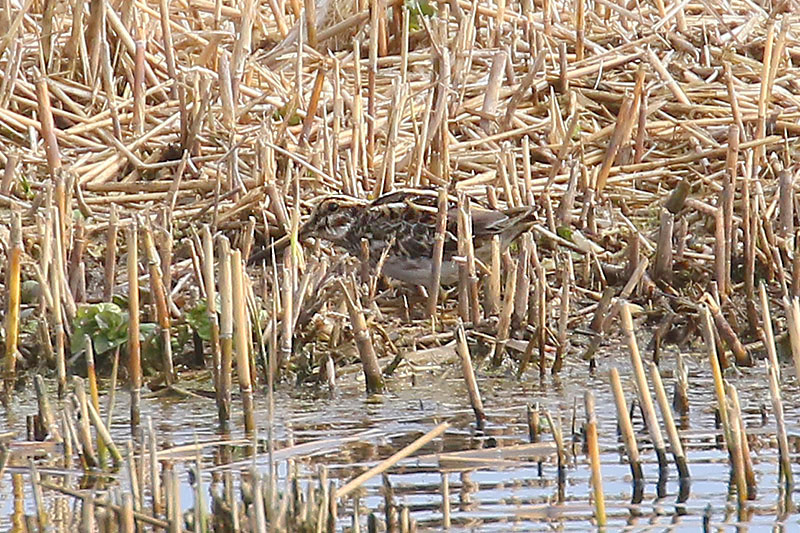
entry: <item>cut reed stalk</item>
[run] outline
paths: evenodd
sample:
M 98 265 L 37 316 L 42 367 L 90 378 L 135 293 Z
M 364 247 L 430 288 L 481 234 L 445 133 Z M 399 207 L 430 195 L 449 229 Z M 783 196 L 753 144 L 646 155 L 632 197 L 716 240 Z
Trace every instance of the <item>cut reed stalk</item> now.
M 495 316 L 500 312 L 501 278 L 501 262 L 500 243 L 499 236 L 496 235 L 492 237 L 491 246 L 491 263 L 488 283 L 485 285 L 486 291 L 486 306 L 487 314 L 491 316 Z
M 493 366 L 498 367 L 502 362 L 506 345 L 510 337 L 510 330 L 512 315 L 514 307 L 514 296 L 516 291 L 517 277 L 517 264 L 516 260 L 512 260 L 510 267 L 507 271 L 507 275 L 503 300 L 503 305 L 497 331 L 497 339 L 494 348 L 494 353 L 492 359 Z
M 106 426 L 103 422 L 98 412 L 90 402 L 87 402 L 88 414 L 93 426 L 94 426 L 99 438 L 103 440 L 104 444 L 111 454 L 112 460 L 115 468 L 119 468 L 123 461 L 123 458 L 119 450 L 113 440 L 111 434 Z
M 482 400 L 475 375 L 463 325 L 460 322 L 456 330 L 456 334 L 457 350 L 461 361 L 462 373 L 470 402 L 476 418 L 476 426 L 479 430 L 483 430 L 486 418 Z
M 754 473 L 747 433 L 742 414 L 737 390 L 732 384 L 728 384 L 727 394 L 731 401 L 730 409 L 735 418 L 735 422 L 739 439 L 739 447 L 741 451 L 742 464 L 744 471 L 744 476 L 746 487 L 745 497 L 749 500 L 756 500 L 757 490 L 756 478 Z
M 597 421 L 595 413 L 595 405 L 594 396 L 591 391 L 585 391 L 584 396 L 584 402 L 587 420 L 586 423 L 586 438 L 591 471 L 592 496 L 594 500 L 595 518 L 596 525 L 601 528 L 606 526 L 606 515 L 599 448 L 598 440 Z
M 7 293 L 5 323 L 5 349 L 3 369 L 4 377 L 4 397 L 6 401 L 10 399 L 16 378 L 16 363 L 18 355 L 18 346 L 20 326 L 21 286 L 21 263 L 23 250 L 21 214 L 12 210 L 10 244 L 7 253 L 7 268 L 6 289 Z
M 583 355 L 583 361 L 589 361 L 592 366 L 594 366 L 594 356 L 602 341 L 605 333 L 604 324 L 609 323 L 611 305 L 615 292 L 614 287 L 606 287 L 601 297 L 589 326 L 589 328 L 593 333 L 590 344 L 587 347 Z
M 44 77 L 40 77 L 35 83 L 38 107 L 39 127 L 45 146 L 45 152 L 47 164 L 51 176 L 55 176 L 56 170 L 60 168 L 62 164 L 56 132 L 47 81 Z
M 365 378 L 367 394 L 381 394 L 384 389 L 384 383 L 377 357 L 372 343 L 372 339 L 362 309 L 356 286 L 352 280 L 348 280 L 347 284 L 340 281 L 340 287 L 344 295 L 353 329 L 353 333 L 358 351 L 360 356 Z
M 621 319 L 623 332 L 629 349 L 638 398 L 641 406 L 648 431 L 652 440 L 654 449 L 657 455 L 659 466 L 660 477 L 667 471 L 667 463 L 665 446 L 654 408 L 633 328 L 633 324 L 629 302 L 621 303 Z
M 552 368 L 553 375 L 558 374 L 562 369 L 564 357 L 569 349 L 568 324 L 569 322 L 570 302 L 573 275 L 572 258 L 567 254 L 562 254 L 561 283 L 561 290 L 560 294 L 557 345 L 556 356 Z
M 210 326 L 211 339 L 210 337 L 212 364 L 212 377 L 215 391 L 218 395 L 221 389 L 219 385 L 221 366 L 220 332 L 219 319 L 217 312 L 217 296 L 215 270 L 215 262 L 213 240 L 210 228 L 207 224 L 202 227 L 203 273 L 203 281 L 206 297 L 206 310 Z M 221 402 L 217 395 L 217 403 L 218 409 Z
M 232 372 L 233 350 L 233 295 L 230 242 L 223 235 L 219 240 L 219 252 L 220 274 L 219 290 L 221 303 L 220 308 L 220 364 L 218 386 L 216 395 L 219 421 L 221 426 L 226 426 L 230 419 L 231 407 Z
M 131 398 L 130 415 L 131 432 L 134 433 L 140 422 L 140 408 L 142 377 L 140 339 L 139 304 L 138 250 L 138 225 L 135 220 L 126 230 L 127 252 L 127 272 L 129 291 L 128 354 L 128 366 Z
M 722 374 L 720 362 L 718 357 L 714 337 L 711 313 L 705 305 L 701 307 L 701 327 L 708 357 L 711 367 L 717 401 L 717 407 L 725 441 L 728 450 L 732 455 L 730 440 L 730 428 L 724 382 Z
M 56 368 L 59 396 L 60 398 L 65 391 L 66 383 L 66 331 L 63 312 L 65 307 L 61 303 L 69 297 L 64 294 L 65 281 L 64 276 L 63 234 L 59 214 L 59 209 L 51 206 L 51 220 L 53 224 L 53 234 L 54 238 L 52 243 L 55 249 L 53 254 L 55 266 L 50 271 L 50 281 L 53 304 L 52 311 L 56 342 Z
M 663 281 L 669 284 L 672 280 L 673 268 L 672 261 L 673 263 L 673 238 L 674 216 L 668 209 L 662 209 L 661 214 L 655 261 L 652 276 L 654 281 Z
M 466 269 L 466 284 L 467 294 L 464 294 L 465 301 L 468 302 L 467 308 L 469 309 L 468 318 L 475 325 L 481 324 L 482 316 L 479 300 L 478 285 L 478 279 L 472 229 L 472 220 L 469 197 L 460 192 L 458 200 L 459 241 L 462 245 L 466 261 L 465 265 L 459 266 Z
M 642 467 L 637 443 L 620 379 L 618 371 L 616 367 L 612 367 L 610 371 L 610 376 L 612 391 L 614 395 L 618 418 L 618 425 L 625 447 L 635 485 L 644 482 Z
M 85 469 L 93 468 L 97 466 L 105 467 L 105 461 L 100 458 L 96 455 L 94 446 L 91 435 L 89 409 L 84 386 L 82 380 L 78 378 L 73 378 L 75 396 L 80 414 L 77 418 L 77 423 L 76 432 L 81 448 L 81 458 Z M 105 445 L 98 432 L 98 449 L 102 441 L 104 450 Z M 71 406 L 69 410 L 71 413 Z
M 161 487 L 162 481 L 158 469 L 158 460 L 157 437 L 154 429 L 152 417 L 148 417 L 147 432 L 147 440 L 149 455 L 150 491 L 152 512 L 156 516 L 160 516 L 163 512 L 163 504 Z
M 788 439 L 786 430 L 784 413 L 781 396 L 778 373 L 775 367 L 767 364 L 767 369 L 773 412 L 776 420 L 778 445 L 779 451 L 779 481 L 782 479 L 785 486 L 791 486 L 793 483 L 793 478 L 791 460 Z
M 290 250 L 283 258 L 283 269 L 281 279 L 281 296 L 282 310 L 279 353 L 276 371 L 279 371 L 286 367 L 291 358 L 293 348 L 294 326 L 294 291 L 295 263 L 292 259 L 293 251 Z
M 431 280 L 428 288 L 427 311 L 428 316 L 432 318 L 435 316 L 440 288 L 441 271 L 447 224 L 448 200 L 447 191 L 445 187 L 440 187 L 437 200 L 437 208 L 436 231 L 432 258 L 431 275 Z
M 169 387 L 173 385 L 175 380 L 172 351 L 170 315 L 167 302 L 167 296 L 164 284 L 162 280 L 162 266 L 160 257 L 155 246 L 152 229 L 148 224 L 144 226 L 144 246 L 147 257 L 151 295 L 154 301 L 157 321 L 161 338 L 162 368 L 165 383 Z
M 673 409 L 682 417 L 688 416 L 689 412 L 689 398 L 688 393 L 689 389 L 688 376 L 688 369 L 686 365 L 684 356 L 679 351 L 676 355 L 676 378 L 674 390 Z
M 56 420 L 47 395 L 47 391 L 42 376 L 37 374 L 34 378 L 34 385 L 38 407 L 38 413 L 40 422 L 51 439 L 58 443 L 64 442 L 57 425 Z
M 543 378 L 546 372 L 547 359 L 546 354 L 547 320 L 547 287 L 546 272 L 543 266 L 536 261 L 536 289 L 535 293 L 536 299 L 536 318 L 535 322 L 537 343 L 539 350 L 539 372 L 540 378 Z M 554 366 L 552 371 L 553 375 L 557 374 L 559 369 Z
M 245 295 L 245 276 L 241 250 L 234 250 L 230 256 L 232 279 L 232 302 L 235 325 L 234 337 L 238 381 L 243 405 L 245 430 L 248 435 L 255 431 L 255 420 L 253 400 L 253 390 L 250 369 L 250 349 L 252 342 L 248 325 L 247 302 Z
M 530 234 L 522 235 L 522 240 L 520 244 L 520 252 L 517 258 L 517 281 L 514 298 L 514 308 L 512 316 L 512 322 L 515 326 L 524 322 L 529 309 L 529 301 L 531 278 L 529 274 L 531 270 L 530 265 L 530 259 L 531 249 L 533 245 L 531 239 Z M 536 317 L 531 315 L 528 319 L 528 323 L 535 323 Z M 538 303 L 535 300 L 531 304 L 532 307 Z
M 672 452 L 679 475 L 680 481 L 686 481 L 691 477 L 682 443 L 675 424 L 671 409 L 658 367 L 654 362 L 650 362 L 650 374 L 652 379 L 657 401 L 664 421 Z
M 704 299 L 713 318 L 716 330 L 721 338 L 734 354 L 735 361 L 738 366 L 753 366 L 753 361 L 750 355 L 746 350 L 728 321 L 723 315 L 720 308 L 710 295 L 706 294 Z

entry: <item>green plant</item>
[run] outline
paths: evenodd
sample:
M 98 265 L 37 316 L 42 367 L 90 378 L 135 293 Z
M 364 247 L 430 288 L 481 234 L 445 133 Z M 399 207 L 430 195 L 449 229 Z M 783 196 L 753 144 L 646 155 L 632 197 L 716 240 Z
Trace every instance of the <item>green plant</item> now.
M 91 338 L 95 353 L 101 354 L 121 346 L 127 341 L 128 335 L 129 313 L 114 303 L 105 302 L 96 304 L 82 306 L 78 309 L 73 323 L 72 352 L 76 354 L 86 349 L 86 340 Z M 156 323 L 141 323 L 140 328 L 140 339 L 144 341 L 156 330 Z
M 186 321 L 202 340 L 207 341 L 211 341 L 211 322 L 208 315 L 207 308 L 207 303 L 205 299 L 201 299 L 195 306 L 186 312 Z
M 430 18 L 436 14 L 435 8 L 430 4 L 428 0 L 405 0 L 405 6 L 409 14 L 409 29 L 416 32 L 422 28 L 421 17 L 426 17 Z

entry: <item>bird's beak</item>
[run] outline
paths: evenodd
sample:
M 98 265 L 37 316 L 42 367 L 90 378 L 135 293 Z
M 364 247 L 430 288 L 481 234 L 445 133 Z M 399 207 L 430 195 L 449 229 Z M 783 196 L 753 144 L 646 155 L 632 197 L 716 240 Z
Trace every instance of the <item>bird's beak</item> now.
M 310 220 L 305 223 L 301 225 L 298 231 L 298 240 L 303 241 L 311 235 L 312 231 L 310 224 Z

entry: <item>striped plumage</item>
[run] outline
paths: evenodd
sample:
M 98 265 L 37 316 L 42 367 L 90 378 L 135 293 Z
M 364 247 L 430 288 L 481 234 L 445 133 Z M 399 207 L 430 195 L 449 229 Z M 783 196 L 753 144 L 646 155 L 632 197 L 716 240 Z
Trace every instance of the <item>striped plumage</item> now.
M 383 251 L 391 244 L 382 272 L 392 278 L 412 284 L 428 285 L 430 281 L 438 212 L 436 191 L 428 190 L 405 189 L 386 194 L 371 202 L 344 196 L 329 196 L 320 201 L 310 218 L 300 229 L 300 238 L 314 237 L 323 239 L 343 248 L 352 255 L 360 256 L 362 238 L 369 243 L 371 264 L 376 264 Z M 471 210 L 473 229 L 473 240 L 476 257 L 485 262 L 490 259 L 492 236 L 499 235 L 501 250 L 505 249 L 520 235 L 534 225 L 534 211 L 528 207 L 494 210 L 473 203 Z M 458 278 L 457 247 L 457 210 L 455 198 L 449 197 L 446 235 L 443 254 L 441 284 L 453 284 Z

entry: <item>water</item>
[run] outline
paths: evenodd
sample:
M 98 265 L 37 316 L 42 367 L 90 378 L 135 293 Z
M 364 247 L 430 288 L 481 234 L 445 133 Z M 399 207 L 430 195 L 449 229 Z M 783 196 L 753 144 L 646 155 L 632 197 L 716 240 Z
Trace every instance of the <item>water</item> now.
M 706 359 L 699 353 L 685 357 L 690 371 L 690 415 L 679 423 L 692 477 L 687 496 L 681 498 L 676 468 L 671 462 L 666 483 L 659 487 L 657 461 L 638 412 L 634 416 L 646 482 L 637 496 L 616 432 L 616 413 L 607 375 L 610 366 L 618 366 L 629 403 L 634 398 L 627 355 L 614 351 L 600 355 L 597 372 L 591 376 L 584 362 L 570 362 L 558 378 L 539 378 L 532 369 L 522 381 L 507 373 L 477 370 L 488 421 L 485 433 L 477 432 L 458 364 L 452 361 L 416 362 L 414 372 L 407 366 L 387 383 L 389 392 L 379 398 L 365 399 L 359 371 L 344 375 L 334 396 L 309 387 L 279 386 L 275 395 L 274 438 L 281 488 L 287 474 L 286 459 L 293 459 L 301 483 L 316 483 L 320 465 L 327 466 L 329 479 L 336 479 L 339 487 L 447 419 L 452 425 L 442 437 L 388 471 L 396 505 L 408 507 L 420 530 L 440 530 L 442 523 L 442 477 L 448 476 L 453 531 L 584 531 L 593 527 L 589 465 L 578 438 L 570 431 L 575 407 L 577 432 L 584 420 L 583 391 L 592 390 L 596 398 L 599 441 L 609 530 L 698 531 L 706 521 L 712 528 L 760 531 L 800 528 L 800 515 L 791 508 L 797 500 L 797 488 L 786 496 L 777 482 L 778 456 L 765 369 L 761 366 L 727 374 L 728 381 L 737 387 L 750 440 L 758 493 L 743 515 L 737 514 L 735 491 L 730 488 L 727 452 L 718 445 L 714 421 L 715 396 Z M 441 473 L 435 454 L 493 446 L 504 448 L 529 442 L 525 407 L 537 403 L 560 420 L 571 456 L 567 469 L 562 503 L 558 501 L 557 467 L 552 457 L 543 462 L 540 470 L 535 460 L 516 460 L 500 469 L 488 467 Z M 162 447 L 244 438 L 240 411 L 235 411 L 230 433 L 222 434 L 217 425 L 214 401 L 195 398 L 152 398 L 143 400 L 142 420 L 152 417 Z M 219 445 L 202 447 L 204 488 L 212 488 L 212 471 L 269 470 L 266 452 L 248 460 L 242 446 L 232 446 L 234 465 L 219 465 Z M 785 416 L 792 451 L 800 442 L 800 396 L 792 368 L 784 366 L 782 379 Z M 0 481 L 0 527 L 9 530 L 14 506 L 9 472 L 25 471 L 24 510 L 31 514 L 34 509 L 27 467 L 11 468 Z M 362 527 L 370 511 L 384 518 L 383 481 L 379 475 L 365 482 L 359 501 Z M 24 415 L 37 411 L 33 396 L 17 396 L 12 416 L 7 413 L 0 421 L 0 432 L 15 430 L 24 435 Z M 182 503 L 185 510 L 195 504 L 188 478 L 195 451 L 170 454 L 183 481 Z M 129 437 L 127 392 L 119 390 L 112 431 L 118 444 L 125 444 Z M 263 451 L 268 421 L 266 393 L 256 395 L 258 434 Z M 339 508 L 340 529 L 350 526 L 352 518 L 352 498 Z M 672 394 L 671 361 L 667 355 L 661 363 L 666 390 Z M 553 440 L 547 431 L 542 441 Z

